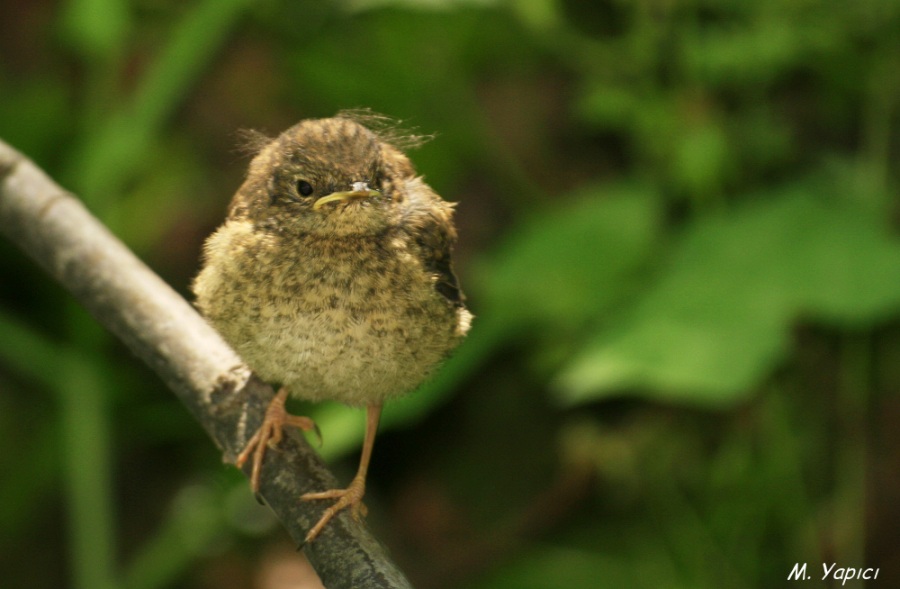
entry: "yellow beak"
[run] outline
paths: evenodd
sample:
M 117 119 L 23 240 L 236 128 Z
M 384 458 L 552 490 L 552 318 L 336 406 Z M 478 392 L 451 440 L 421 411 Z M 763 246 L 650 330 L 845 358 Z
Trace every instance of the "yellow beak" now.
M 313 205 L 313 210 L 318 210 L 324 205 L 332 202 L 343 201 L 366 198 L 380 195 L 381 193 L 375 190 L 369 188 L 367 182 L 354 182 L 351 190 L 347 191 L 337 192 L 332 193 L 318 199 Z

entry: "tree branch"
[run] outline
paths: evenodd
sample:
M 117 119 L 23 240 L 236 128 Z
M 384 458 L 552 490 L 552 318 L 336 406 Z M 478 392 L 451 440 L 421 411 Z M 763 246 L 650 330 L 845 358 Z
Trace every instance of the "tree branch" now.
M 27 253 L 75 296 L 103 325 L 121 339 L 166 382 L 218 445 L 229 464 L 260 424 L 266 406 L 274 392 L 256 378 L 238 356 L 183 298 L 167 285 L 88 212 L 81 202 L 54 183 L 40 168 L 0 140 L 0 231 Z M 288 431 L 277 449 L 267 452 L 261 480 L 261 493 L 298 545 L 321 514 L 323 504 L 297 500 L 302 493 L 337 487 L 337 481 L 303 437 Z M 304 548 L 326 588 L 406 588 L 410 585 L 369 532 L 344 512 L 332 521 L 317 540 Z

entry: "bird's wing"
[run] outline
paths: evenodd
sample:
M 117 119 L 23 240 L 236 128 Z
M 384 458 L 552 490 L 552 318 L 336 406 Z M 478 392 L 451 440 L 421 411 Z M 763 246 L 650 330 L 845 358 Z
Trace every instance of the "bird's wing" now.
M 465 298 L 453 269 L 452 254 L 457 236 L 452 220 L 453 214 L 453 205 L 444 201 L 431 190 L 419 177 L 407 184 L 408 197 L 405 213 L 405 225 L 419 246 L 422 261 L 425 268 L 436 276 L 435 289 L 455 307 L 464 307 Z
M 434 286 L 438 292 L 456 307 L 464 306 L 465 297 L 459 286 L 457 277 L 453 269 L 452 258 L 452 251 L 456 241 L 456 233 L 452 226 L 448 223 L 435 222 L 432 227 L 428 227 L 417 236 L 417 240 L 422 249 L 423 262 L 427 270 L 438 276 Z

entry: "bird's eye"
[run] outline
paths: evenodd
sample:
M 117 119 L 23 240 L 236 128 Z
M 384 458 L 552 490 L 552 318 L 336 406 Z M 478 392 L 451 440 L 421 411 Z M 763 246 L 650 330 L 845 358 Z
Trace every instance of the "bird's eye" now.
M 297 183 L 297 191 L 300 195 L 304 196 L 308 196 L 312 194 L 314 190 L 313 186 L 308 182 L 304 180 L 299 180 Z

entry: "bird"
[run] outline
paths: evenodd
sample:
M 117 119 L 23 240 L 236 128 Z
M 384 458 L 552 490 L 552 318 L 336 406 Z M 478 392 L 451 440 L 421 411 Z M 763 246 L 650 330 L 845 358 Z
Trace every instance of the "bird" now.
M 302 120 L 273 139 L 255 131 L 248 134 L 252 158 L 245 179 L 230 203 L 224 222 L 207 238 L 203 250 L 201 268 L 192 285 L 198 309 L 260 378 L 278 388 L 260 426 L 234 460 L 239 468 L 252 458 L 251 489 L 258 494 L 266 447 L 276 447 L 286 426 L 319 433 L 313 419 L 288 413 L 284 407 L 288 396 L 312 401 L 335 400 L 351 407 L 366 407 L 366 429 L 357 473 L 346 488 L 302 494 L 302 501 L 333 500 L 304 540 L 312 543 L 336 514 L 347 508 L 358 521 L 366 512 L 361 500 L 383 404 L 412 391 L 432 375 L 468 333 L 473 319 L 454 271 L 452 255 L 458 237 L 453 220 L 455 204 L 443 200 L 419 175 L 404 151 L 417 145 L 423 138 L 401 130 L 392 119 L 366 111 L 340 111 L 334 117 Z

